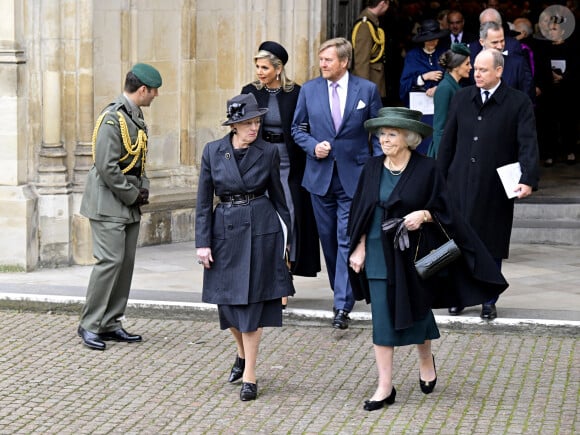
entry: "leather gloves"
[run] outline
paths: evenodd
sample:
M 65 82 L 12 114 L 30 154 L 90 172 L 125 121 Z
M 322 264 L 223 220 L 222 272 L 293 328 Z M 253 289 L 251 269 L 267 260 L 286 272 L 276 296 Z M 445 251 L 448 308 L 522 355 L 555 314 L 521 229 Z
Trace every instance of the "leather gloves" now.
M 404 218 L 392 218 L 386 220 L 382 222 L 382 230 L 387 233 L 395 231 L 394 240 L 394 247 L 400 249 L 398 250 L 403 251 L 410 246 L 408 231 L 404 223 Z
M 149 199 L 149 193 L 148 189 L 143 188 L 139 188 L 139 193 L 136 199 L 132 205 L 135 206 L 139 206 L 149 204 L 148 197 Z

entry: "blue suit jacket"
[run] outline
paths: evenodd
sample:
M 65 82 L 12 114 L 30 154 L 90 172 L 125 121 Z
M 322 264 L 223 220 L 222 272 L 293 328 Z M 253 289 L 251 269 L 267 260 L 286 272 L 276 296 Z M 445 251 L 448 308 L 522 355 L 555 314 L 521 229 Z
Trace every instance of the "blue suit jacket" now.
M 301 89 L 295 111 L 292 129 L 292 134 L 295 141 L 305 152 L 307 156 L 305 170 L 302 185 L 311 193 L 322 196 L 326 194 L 330 186 L 335 161 L 339 178 L 347 195 L 352 198 L 354 194 L 362 168 L 371 155 L 381 155 L 382 151 L 378 140 L 373 135 L 372 146 L 369 146 L 369 134 L 364 128 L 364 121 L 377 116 L 378 111 L 382 106 L 380 96 L 376 85 L 368 80 L 349 74 L 347 98 L 341 126 L 338 131 L 335 131 L 329 103 L 328 81 L 320 77 L 306 82 Z M 315 155 L 315 146 L 324 140 L 328 141 L 332 148 L 328 158 L 318 159 Z
M 506 41 L 505 51 L 509 54 L 504 56 L 504 68 L 501 79 L 509 86 L 525 93 L 534 101 L 535 99 L 535 86 L 530 67 L 523 55 L 519 41 L 515 40 L 518 46 L 510 45 L 512 49 L 508 48 L 508 37 Z M 478 42 L 470 45 L 471 57 L 471 64 L 474 65 L 475 58 L 482 50 L 481 44 Z M 474 75 L 474 68 L 470 72 L 470 84 L 475 84 Z

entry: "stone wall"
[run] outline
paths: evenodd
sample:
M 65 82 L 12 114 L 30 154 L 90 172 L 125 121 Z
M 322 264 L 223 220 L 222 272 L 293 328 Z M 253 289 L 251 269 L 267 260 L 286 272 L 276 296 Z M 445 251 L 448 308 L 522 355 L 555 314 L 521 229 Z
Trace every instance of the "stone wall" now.
M 121 92 L 125 74 L 136 61 L 150 63 L 160 70 L 164 79 L 158 97 L 144 113 L 150 130 L 147 172 L 151 180 L 151 204 L 144 209 L 139 241 L 141 245 L 193 240 L 197 169 L 203 145 L 228 133 L 220 124 L 225 117 L 225 103 L 254 77 L 253 56 L 260 42 L 267 39 L 277 40 L 289 50 L 288 74 L 300 84 L 318 73 L 317 49 L 326 32 L 326 1 L 312 0 L 27 0 L 0 0 L 3 24 L 0 28 L 0 148 L 4 156 L 0 161 L 0 261 L 0 267 L 27 270 L 75 263 L 86 264 L 92 262 L 90 230 L 87 220 L 78 213 L 87 171 L 92 164 L 91 138 L 94 121 L 103 107 Z

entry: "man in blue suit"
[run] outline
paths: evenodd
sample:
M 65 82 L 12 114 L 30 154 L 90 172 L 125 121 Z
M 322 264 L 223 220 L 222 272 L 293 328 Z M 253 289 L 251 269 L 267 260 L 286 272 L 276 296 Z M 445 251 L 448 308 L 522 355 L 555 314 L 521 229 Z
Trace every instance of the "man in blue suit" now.
M 348 258 L 349 240 L 347 234 L 347 226 L 350 207 L 363 165 L 371 155 L 381 155 L 382 151 L 376 137 L 369 145 L 369 136 L 364 127 L 364 121 L 375 117 L 382 106 L 377 86 L 372 82 L 349 74 L 348 68 L 352 58 L 352 45 L 344 38 L 334 38 L 323 43 L 319 50 L 319 63 L 321 76 L 305 83 L 300 92 L 293 120 L 292 133 L 294 140 L 307 153 L 306 165 L 302 184 L 310 193 L 331 288 L 334 292 L 334 312 L 333 328 L 348 329 L 350 312 L 355 302 L 348 277 Z
M 480 30 L 480 36 L 479 43 L 475 43 L 470 44 L 471 58 L 471 64 L 474 65 L 476 56 L 484 49 L 494 48 L 503 53 L 504 57 L 504 68 L 501 80 L 511 87 L 526 93 L 534 102 L 535 98 L 535 87 L 533 77 L 528 62 L 523 56 L 521 49 L 517 52 L 512 52 L 507 48 L 505 35 L 502 26 L 493 21 L 482 23 Z M 473 77 L 474 71 L 470 71 L 471 84 L 475 83 Z

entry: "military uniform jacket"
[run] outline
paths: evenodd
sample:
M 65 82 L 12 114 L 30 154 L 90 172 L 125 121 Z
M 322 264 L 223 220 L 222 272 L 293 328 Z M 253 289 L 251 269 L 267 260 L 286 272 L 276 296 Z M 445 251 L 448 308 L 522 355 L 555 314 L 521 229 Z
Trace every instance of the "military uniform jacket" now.
M 353 74 L 371 81 L 377 85 L 381 97 L 386 97 L 386 81 L 383 58 L 377 61 L 371 64 L 371 59 L 375 57 L 380 51 L 379 46 L 373 51 L 374 42 L 369 27 L 368 23 L 362 22 L 357 31 L 356 39 L 352 41 L 354 46 L 354 63 L 352 71 Z M 356 22 L 365 18 L 373 24 L 376 30 L 381 26 L 378 17 L 372 13 L 367 8 L 362 11 Z
M 80 210 L 82 215 L 95 220 L 127 223 L 138 222 L 140 218 L 140 211 L 138 206 L 132 206 L 138 196 L 140 186 L 149 190 L 149 181 L 145 174 L 141 174 L 142 159 L 139 155 L 135 167 L 130 171 L 133 175 L 123 174 L 122 170 L 133 160 L 130 155 L 125 161 L 120 162 L 121 158 L 127 154 L 122 139 L 118 112 L 122 114 L 127 125 L 132 144 L 136 143 L 139 129 L 146 131 L 145 122 L 132 109 L 125 96 L 121 95 L 103 111 L 108 112 L 104 117 L 98 131 L 94 147 L 94 164 L 89 171 Z
M 285 242 L 280 217 L 289 228 L 290 219 L 279 174 L 279 157 L 277 148 L 259 139 L 252 143 L 243 159 L 237 164 L 229 134 L 221 139 L 207 144 L 203 151 L 200 169 L 196 210 L 196 247 L 211 247 L 213 261 L 210 269 L 204 269 L 202 300 L 207 303 L 233 305 L 240 305 L 276 299 L 294 294 L 290 273 L 284 259 Z M 259 197 L 242 206 L 219 202 L 214 210 L 214 194 L 218 196 L 241 194 L 253 194 Z

